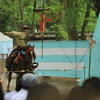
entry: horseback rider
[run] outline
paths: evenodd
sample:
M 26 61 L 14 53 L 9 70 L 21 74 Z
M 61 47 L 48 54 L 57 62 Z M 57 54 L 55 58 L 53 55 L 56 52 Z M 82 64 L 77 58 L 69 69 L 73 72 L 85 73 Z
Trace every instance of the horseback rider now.
M 7 67 L 7 69 L 10 69 L 12 62 L 15 59 L 18 53 L 18 51 L 22 50 L 23 47 L 27 46 L 28 39 L 30 40 L 30 39 L 39 38 L 43 36 L 43 34 L 37 35 L 36 36 L 29 34 L 30 33 L 30 30 L 33 30 L 30 27 L 27 26 L 24 26 L 21 28 L 23 30 L 23 32 L 16 32 L 16 31 L 12 31 L 12 32 L 5 32 L 3 33 L 4 35 L 12 35 L 12 36 L 15 36 L 17 38 L 16 41 L 15 41 L 16 45 L 14 47 L 13 51 L 11 52 L 11 54 L 9 55 L 10 61 L 8 61 L 8 64 L 6 60 L 6 67 Z M 27 38 L 28 38 L 28 39 Z
M 43 34 L 38 35 L 34 36 L 29 34 L 30 30 L 33 30 L 31 28 L 27 26 L 23 26 L 21 29 L 24 31 L 22 32 L 18 32 L 14 31 L 10 32 L 4 32 L 5 35 L 12 35 L 16 37 L 17 38 L 16 45 L 21 46 L 19 47 L 23 47 L 27 45 L 27 41 L 23 40 L 28 37 L 32 38 L 30 37 L 39 38 L 43 36 Z

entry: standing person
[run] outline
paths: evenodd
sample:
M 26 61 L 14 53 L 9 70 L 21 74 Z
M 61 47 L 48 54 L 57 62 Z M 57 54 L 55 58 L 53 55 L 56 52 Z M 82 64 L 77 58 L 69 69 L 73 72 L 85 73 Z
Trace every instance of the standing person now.
M 77 86 L 73 88 L 72 89 L 69 93 L 69 95 L 68 95 L 66 100 L 84 100 L 82 96 L 81 87 L 82 86 Z
M 38 80 L 37 76 L 33 75 L 35 74 L 27 73 L 29 74 L 24 74 L 22 77 L 22 81 L 21 79 L 22 83 L 22 87 L 20 91 L 18 92 L 13 96 L 12 96 L 10 100 L 27 100 L 28 91 L 33 87 L 34 87 L 38 84 Z
M 6 68 L 9 70 L 11 70 L 11 68 L 13 61 L 16 57 L 18 53 L 18 51 L 22 50 L 23 47 L 27 46 L 27 41 L 28 43 L 27 38 L 29 38 L 29 40 L 32 39 L 39 38 L 43 36 L 43 34 L 38 35 L 34 36 L 30 34 L 29 35 L 31 28 L 27 26 L 23 26 L 21 29 L 24 31 L 22 32 L 18 32 L 14 31 L 10 32 L 4 32 L 3 34 L 7 35 L 11 35 L 16 37 L 17 38 L 15 42 L 16 46 L 15 44 L 14 49 L 11 53 L 6 61 Z M 35 56 L 37 55 L 33 55 Z M 37 57 L 33 57 L 35 58 Z M 26 39 L 25 40 L 25 38 L 26 38 Z
M 87 78 L 89 79 L 85 80 L 82 86 L 82 92 L 84 99 L 85 100 L 100 100 L 100 78 L 96 77 L 90 77 L 92 78 Z
M 4 81 L 1 77 L 0 80 L 0 100 L 4 100 Z
M 5 94 L 4 96 L 4 100 L 10 100 L 12 96 L 13 96 L 18 92 L 21 90 L 22 86 L 21 85 L 21 81 L 22 83 L 21 79 L 19 80 L 17 81 L 19 82 L 17 82 L 15 90 L 12 91 Z
M 57 88 L 54 86 L 46 82 L 42 82 L 40 83 L 36 86 L 31 88 L 29 91 L 27 98 L 27 100 L 61 100 L 61 96 Z

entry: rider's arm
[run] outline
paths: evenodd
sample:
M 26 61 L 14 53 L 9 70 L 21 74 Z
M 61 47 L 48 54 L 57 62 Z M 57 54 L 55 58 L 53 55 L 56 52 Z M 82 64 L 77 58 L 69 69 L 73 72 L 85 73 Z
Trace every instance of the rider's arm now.
M 41 38 L 44 34 L 43 33 L 39 35 L 36 35 L 36 38 Z
M 14 33 L 12 32 L 5 32 L 2 34 L 8 35 L 12 35 Z
M 41 38 L 44 34 L 36 35 L 29 34 L 27 37 L 29 40 L 33 40 L 37 38 Z
M 21 37 L 20 36 L 21 33 L 19 32 L 14 31 L 10 32 L 5 32 L 2 34 L 8 35 L 12 35 L 17 37 Z

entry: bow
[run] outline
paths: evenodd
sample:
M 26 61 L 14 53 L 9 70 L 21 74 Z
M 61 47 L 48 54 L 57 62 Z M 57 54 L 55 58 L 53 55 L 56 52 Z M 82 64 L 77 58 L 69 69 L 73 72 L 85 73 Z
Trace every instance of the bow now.
M 42 26 L 42 34 L 44 34 L 45 28 L 45 21 L 44 8 L 44 0 L 43 1 L 42 7 L 43 5 L 42 16 L 43 14 L 42 21 L 44 22 Z M 43 58 L 43 35 L 42 37 L 42 42 L 41 49 L 42 47 L 41 52 L 41 58 Z
M 42 42 L 41 49 L 42 47 L 41 52 L 41 58 L 43 58 L 43 35 L 42 37 Z

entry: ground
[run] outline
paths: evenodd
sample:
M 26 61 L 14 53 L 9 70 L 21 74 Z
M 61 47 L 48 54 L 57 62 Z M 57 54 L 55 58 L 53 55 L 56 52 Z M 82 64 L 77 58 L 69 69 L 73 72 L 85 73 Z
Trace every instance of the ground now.
M 44 77 L 39 77 L 39 82 L 44 81 L 44 80 L 49 82 L 51 84 L 57 87 L 60 92 L 62 95 L 66 95 L 73 87 L 77 86 L 77 84 L 76 79 L 72 78 L 58 77 L 46 77 L 42 78 Z M 16 78 L 13 78 L 11 82 L 10 89 L 10 90 L 14 90 L 15 88 L 15 86 Z M 5 74 L 0 75 L 3 77 L 5 81 L 4 82 L 4 88 L 6 92 L 7 80 L 7 75 Z

